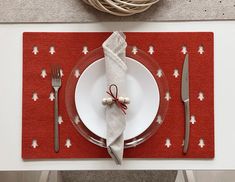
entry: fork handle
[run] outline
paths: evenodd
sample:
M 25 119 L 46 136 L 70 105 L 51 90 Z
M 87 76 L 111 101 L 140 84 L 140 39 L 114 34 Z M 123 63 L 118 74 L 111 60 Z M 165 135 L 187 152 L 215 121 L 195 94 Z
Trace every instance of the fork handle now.
M 59 130 L 58 126 L 59 128 L 58 123 L 58 91 L 59 90 L 55 89 L 55 93 L 54 108 L 54 150 L 57 154 L 59 151 Z

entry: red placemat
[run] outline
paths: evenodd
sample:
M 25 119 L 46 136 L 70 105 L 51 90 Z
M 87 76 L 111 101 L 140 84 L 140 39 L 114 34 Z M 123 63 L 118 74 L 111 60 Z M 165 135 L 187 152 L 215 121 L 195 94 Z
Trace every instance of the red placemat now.
M 148 33 L 126 33 L 128 45 L 132 45 L 134 50 L 142 49 L 152 56 L 157 61 L 164 72 L 168 81 L 170 94 L 169 104 L 169 108 L 164 122 L 156 134 L 144 143 L 133 148 L 125 149 L 123 157 L 130 158 L 214 158 L 214 90 L 213 69 L 214 49 L 213 33 L 204 32 L 178 33 Z M 64 95 L 67 78 L 75 64 L 88 52 L 101 46 L 104 40 L 111 34 L 109 33 L 34 33 L 23 33 L 23 106 L 22 129 L 22 159 L 29 159 L 58 158 L 104 158 L 109 157 L 105 148 L 99 147 L 89 142 L 78 133 L 73 126 L 66 112 Z M 181 79 L 182 67 L 186 50 L 190 55 L 190 92 L 191 126 L 190 146 L 187 155 L 182 155 L 182 145 L 184 134 L 184 108 L 181 98 Z M 62 87 L 60 91 L 60 146 L 60 153 L 54 153 L 53 144 L 53 107 L 51 81 L 50 72 L 51 64 L 59 63 L 62 67 L 64 76 L 62 77 L 63 81 Z M 159 70 L 156 70 L 156 74 L 159 75 Z

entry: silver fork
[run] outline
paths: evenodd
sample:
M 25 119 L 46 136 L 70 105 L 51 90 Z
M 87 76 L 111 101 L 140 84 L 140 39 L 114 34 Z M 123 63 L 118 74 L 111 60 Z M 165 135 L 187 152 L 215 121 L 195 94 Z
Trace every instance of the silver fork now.
M 54 150 L 56 153 L 59 152 L 59 137 L 58 114 L 58 92 L 61 86 L 61 77 L 60 70 L 61 70 L 60 66 L 56 65 L 58 66 L 52 66 L 51 70 L 52 82 L 52 86 L 54 90 L 55 99 L 54 102 Z

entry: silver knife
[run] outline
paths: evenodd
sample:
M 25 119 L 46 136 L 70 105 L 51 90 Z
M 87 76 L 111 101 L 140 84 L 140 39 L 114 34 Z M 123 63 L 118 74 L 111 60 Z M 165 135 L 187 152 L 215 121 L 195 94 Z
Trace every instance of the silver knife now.
M 182 100 L 184 104 L 185 116 L 185 127 L 184 142 L 183 153 L 186 154 L 188 150 L 189 143 L 190 131 L 190 115 L 189 98 L 189 58 L 188 54 L 186 54 L 183 66 L 182 80 L 181 89 L 181 94 Z

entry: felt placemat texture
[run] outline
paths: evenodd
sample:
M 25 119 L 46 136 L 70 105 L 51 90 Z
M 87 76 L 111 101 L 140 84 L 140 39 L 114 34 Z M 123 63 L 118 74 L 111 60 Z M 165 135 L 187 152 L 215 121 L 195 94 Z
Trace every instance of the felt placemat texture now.
M 159 128 L 156 134 L 143 143 L 133 148 L 126 149 L 124 152 L 124 158 L 192 158 L 197 159 L 214 157 L 214 47 L 214 38 L 213 33 L 209 32 L 171 33 L 132 33 L 126 33 L 128 45 L 144 51 L 155 59 L 165 74 L 169 87 L 169 94 L 166 98 L 170 104 L 164 121 Z M 23 81 L 22 146 L 22 159 L 29 159 L 70 158 L 105 158 L 109 157 L 107 150 L 89 142 L 77 132 L 69 118 L 65 105 L 65 92 L 66 82 L 73 68 L 85 56 L 84 51 L 84 44 L 89 52 L 101 46 L 111 33 L 35 33 L 23 33 Z M 62 85 L 60 92 L 59 113 L 62 117 L 60 121 L 60 153 L 55 153 L 53 147 L 53 121 L 53 100 L 50 99 L 50 93 L 52 92 L 50 70 L 52 64 L 60 64 L 63 70 Z M 189 151 L 186 156 L 182 152 L 184 134 L 184 106 L 181 100 L 181 85 L 182 67 L 185 55 L 185 51 L 189 53 L 190 96 L 191 120 L 191 130 Z M 160 72 L 153 65 L 150 71 L 154 77 L 161 77 Z M 161 96 L 165 98 L 165 94 Z M 138 57 L 138 50 L 136 54 Z

